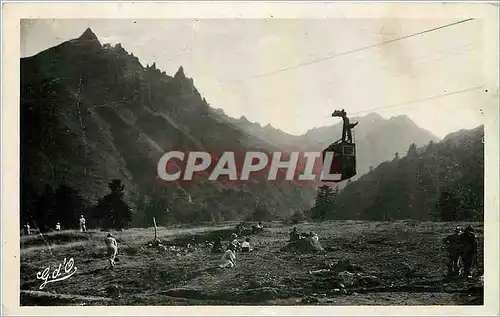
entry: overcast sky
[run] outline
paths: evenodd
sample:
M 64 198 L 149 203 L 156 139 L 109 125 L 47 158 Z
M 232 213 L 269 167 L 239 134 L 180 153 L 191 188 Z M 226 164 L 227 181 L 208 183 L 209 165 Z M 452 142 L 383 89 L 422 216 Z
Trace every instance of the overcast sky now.
M 454 22 L 454 20 L 319 19 L 301 20 L 297 19 L 279 20 L 272 19 L 154 20 L 80 20 L 24 20 L 21 24 L 21 56 L 29 56 L 78 36 L 89 26 L 102 43 L 121 44 L 125 49 L 139 58 L 144 65 L 156 62 L 157 67 L 173 75 L 182 64 L 187 76 L 193 78 L 197 88 L 213 107 L 223 109 L 229 116 L 238 117 L 244 115 L 252 121 L 271 125 L 291 134 L 301 134 L 314 127 L 333 124 L 339 120 L 328 117 L 334 109 L 344 108 L 351 115 L 364 115 L 374 108 L 384 117 L 406 114 L 420 126 L 442 137 L 451 132 L 464 128 L 472 128 L 482 124 L 480 110 L 486 100 L 482 89 L 432 99 L 431 97 L 482 86 L 482 38 L 480 21 L 472 21 L 414 37 L 308 64 L 307 62 L 361 48 Z M 386 107 L 423 99 L 425 101 L 391 107 Z

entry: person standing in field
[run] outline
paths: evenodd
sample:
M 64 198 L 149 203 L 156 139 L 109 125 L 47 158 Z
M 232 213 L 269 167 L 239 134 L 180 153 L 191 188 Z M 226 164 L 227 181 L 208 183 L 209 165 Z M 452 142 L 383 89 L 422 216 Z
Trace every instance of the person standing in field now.
M 61 226 L 59 222 L 58 221 L 55 227 L 55 230 L 58 231 L 59 231 L 61 230 Z
M 79 220 L 80 226 L 80 231 L 82 232 L 86 232 L 86 220 L 83 215 L 81 215 Z
M 458 263 L 460 255 L 460 237 L 462 233 L 462 229 L 459 225 L 454 229 L 454 233 L 448 236 L 443 240 L 446 246 L 448 254 L 448 259 L 447 263 L 448 277 L 457 276 L 459 272 L 459 268 Z
M 114 268 L 115 266 L 115 260 L 118 250 L 117 242 L 115 238 L 113 237 L 111 233 L 108 233 L 105 240 L 107 251 L 108 259 L 110 264 L 110 268 Z
M 30 235 L 31 233 L 30 227 L 29 223 L 26 223 L 25 227 L 24 225 L 24 230 L 26 235 Z
M 464 267 L 464 271 L 463 274 L 465 279 L 472 277 L 471 274 L 471 269 L 473 265 L 477 265 L 478 261 L 477 260 L 477 243 L 476 236 L 474 230 L 472 226 L 468 226 L 460 236 L 460 249 L 459 254 L 462 259 Z

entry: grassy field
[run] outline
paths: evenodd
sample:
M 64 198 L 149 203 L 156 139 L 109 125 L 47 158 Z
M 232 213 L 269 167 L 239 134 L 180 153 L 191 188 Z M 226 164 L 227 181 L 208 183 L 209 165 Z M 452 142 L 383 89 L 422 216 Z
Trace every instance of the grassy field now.
M 67 231 L 37 235 L 21 236 L 21 305 L 260 305 L 482 305 L 482 285 L 478 279 L 483 273 L 483 223 L 473 223 L 478 238 L 479 252 L 479 265 L 473 272 L 475 278 L 466 282 L 462 279 L 446 280 L 446 253 L 441 241 L 458 224 L 405 221 L 389 222 L 334 221 L 321 223 L 305 223 L 297 225 L 298 230 L 316 232 L 325 251 L 317 253 L 294 253 L 280 250 L 287 244 L 290 227 L 279 223 L 266 223 L 264 232 L 250 236 L 254 251 L 250 253 L 236 253 L 237 267 L 230 269 L 217 268 L 221 254 L 214 254 L 202 243 L 222 233 L 225 246 L 235 224 L 197 228 L 158 228 L 158 236 L 165 244 L 184 247 L 194 239 L 196 247 L 193 251 L 173 251 L 147 247 L 147 242 L 153 239 L 154 229 L 134 229 L 113 233 L 119 241 L 119 260 L 114 270 L 109 270 L 105 255 L 104 232 L 93 231 L 85 233 Z M 50 266 L 52 271 L 65 259 L 73 258 L 78 271 L 68 279 L 48 284 L 41 292 L 38 287 L 44 282 L 36 278 L 37 273 Z M 336 263 L 348 260 L 352 265 L 341 270 Z M 330 271 L 311 272 L 329 268 Z

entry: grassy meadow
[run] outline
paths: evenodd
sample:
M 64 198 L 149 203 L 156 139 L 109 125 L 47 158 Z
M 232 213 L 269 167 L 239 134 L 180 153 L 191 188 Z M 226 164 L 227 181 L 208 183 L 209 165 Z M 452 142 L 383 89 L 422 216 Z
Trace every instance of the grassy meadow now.
M 249 235 L 254 252 L 236 254 L 237 267 L 223 269 L 218 267 L 221 254 L 213 254 L 205 242 L 222 234 L 224 247 L 237 223 L 198 227 L 158 227 L 158 235 L 167 249 L 150 247 L 146 244 L 154 238 L 154 229 L 132 229 L 113 233 L 118 241 L 119 248 L 117 265 L 112 271 L 108 267 L 104 239 L 106 232 L 94 231 L 83 233 L 76 231 L 62 231 L 21 237 L 21 305 L 272 305 L 435 305 L 482 304 L 482 284 L 479 279 L 483 272 L 483 223 L 473 223 L 478 238 L 479 252 L 479 265 L 473 270 L 474 278 L 468 281 L 446 278 L 446 252 L 441 239 L 451 233 L 456 223 L 443 223 L 406 221 L 384 222 L 350 221 L 330 221 L 319 223 L 302 223 L 295 226 L 301 231 L 315 230 L 325 251 L 316 253 L 286 252 L 281 249 L 288 243 L 291 226 L 276 222 L 264 223 L 265 229 L 262 233 Z M 65 280 L 49 283 L 40 291 L 39 287 L 44 282 L 37 278 L 37 273 L 50 266 L 50 273 L 66 259 L 73 258 L 76 271 L 74 275 Z M 335 266 L 339 261 L 351 263 L 347 273 L 339 273 Z M 187 251 L 187 244 L 195 247 Z

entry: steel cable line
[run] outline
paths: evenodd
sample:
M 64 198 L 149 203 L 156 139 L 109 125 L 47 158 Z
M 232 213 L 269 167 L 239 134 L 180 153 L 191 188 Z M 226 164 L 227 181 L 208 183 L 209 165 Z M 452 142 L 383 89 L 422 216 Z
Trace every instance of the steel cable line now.
M 462 55 L 473 51 L 477 48 L 472 47 L 472 48 L 467 49 L 459 51 L 454 48 L 450 50 L 447 54 L 441 54 L 436 58 L 427 58 L 420 61 L 416 60 L 415 64 L 421 67 L 422 65 L 427 66 L 436 62 L 447 59 L 453 57 Z M 376 71 L 382 71 L 387 69 L 391 66 L 385 66 L 380 67 L 366 70 L 364 70 L 357 74 L 354 76 L 358 78 L 364 74 Z M 341 81 L 348 81 L 345 79 L 337 79 L 324 83 L 327 85 L 339 83 L 342 84 Z M 399 77 L 402 74 L 393 74 L 384 79 L 386 80 Z M 456 47 L 461 49 L 464 48 L 471 47 L 472 42 L 467 44 Z M 327 101 L 332 99 L 335 96 L 329 93 L 324 100 Z M 268 101 L 279 100 L 279 97 L 274 98 L 266 99 Z
M 373 108 L 368 109 L 356 112 L 350 113 L 350 115 L 355 115 L 372 112 L 374 111 L 403 106 L 424 102 L 430 100 L 442 98 L 450 96 L 468 92 L 476 90 L 483 88 L 482 84 L 481 86 L 478 86 L 470 88 L 454 91 L 446 93 L 430 96 L 419 99 L 415 99 L 407 101 L 395 103 L 384 106 Z M 323 116 L 330 118 L 332 116 Z
M 385 41 L 376 44 L 370 45 L 340 53 L 329 55 L 313 60 L 305 62 L 292 66 L 287 67 L 280 69 L 267 73 L 262 74 L 249 77 L 246 79 L 238 80 L 226 83 L 222 83 L 218 84 L 223 89 L 228 86 L 239 84 L 261 78 L 274 75 L 278 73 L 295 69 L 328 60 L 339 57 L 344 56 L 368 49 L 384 45 L 398 41 L 421 35 L 440 30 L 449 27 L 461 24 L 474 20 L 474 18 L 467 19 L 451 23 L 433 28 L 414 33 L 404 36 Z M 169 95 L 167 98 L 171 98 L 180 97 L 192 94 L 199 91 L 191 91 L 178 94 Z
M 244 80 L 240 80 L 227 83 L 227 85 L 241 83 L 253 80 L 259 78 L 265 77 L 306 66 L 318 63 L 324 61 L 358 52 L 364 50 L 369 49 L 402 40 L 421 35 L 439 30 L 464 23 L 474 20 L 474 18 L 467 19 L 451 23 L 430 29 L 414 33 L 404 36 L 381 42 L 376 44 L 370 45 L 355 49 L 343 52 L 325 56 L 320 58 L 305 62 L 292 66 L 282 68 L 278 70 L 250 77 Z
M 469 53 L 477 49 L 473 46 L 474 42 L 471 42 L 466 44 L 455 47 L 451 49 L 445 54 L 435 54 L 440 57 L 429 58 L 425 58 L 419 61 L 417 60 L 415 64 L 418 66 L 422 66 L 422 65 L 426 66 L 435 62 L 447 59 L 448 58 L 462 55 L 466 53 Z M 377 71 L 381 71 L 389 69 L 391 65 L 386 65 L 381 67 L 365 70 L 355 75 L 357 76 L 362 75 L 370 72 Z M 338 79 L 327 82 L 327 84 L 339 83 L 344 79 Z M 390 78 L 395 77 L 394 75 L 391 75 Z M 465 50 L 459 50 L 463 48 Z
M 365 113 L 384 109 L 397 107 L 410 104 L 419 103 L 430 100 L 447 97 L 450 96 L 459 94 L 476 90 L 483 88 L 482 84 L 481 86 L 478 86 L 470 88 L 464 89 L 442 94 L 425 97 L 420 99 L 416 99 L 408 101 L 390 104 L 386 106 L 374 108 L 352 113 L 354 115 L 362 113 Z

